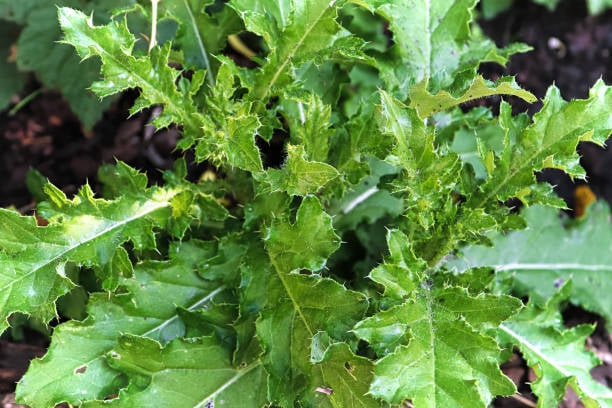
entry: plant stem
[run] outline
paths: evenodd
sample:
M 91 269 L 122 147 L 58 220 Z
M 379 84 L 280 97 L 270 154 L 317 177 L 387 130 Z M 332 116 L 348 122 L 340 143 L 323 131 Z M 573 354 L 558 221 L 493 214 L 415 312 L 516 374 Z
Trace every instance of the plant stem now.
M 152 11 L 151 20 L 151 33 L 149 45 L 149 52 L 154 48 L 156 44 L 157 28 L 158 4 L 160 0 L 151 0 Z
M 8 113 L 9 116 L 13 116 L 21 109 L 37 96 L 41 93 L 42 89 L 43 88 L 39 88 L 39 89 L 31 93 L 25 97 L 14 106 Z

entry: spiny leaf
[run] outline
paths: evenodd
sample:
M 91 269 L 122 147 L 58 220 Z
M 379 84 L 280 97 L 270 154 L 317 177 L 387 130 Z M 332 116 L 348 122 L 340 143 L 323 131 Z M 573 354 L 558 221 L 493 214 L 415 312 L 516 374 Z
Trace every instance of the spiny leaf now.
M 146 336 L 164 343 L 184 334 L 185 327 L 178 316 L 177 307 L 192 310 L 205 306 L 225 288 L 220 283 L 200 279 L 193 269 L 214 255 L 212 248 L 196 241 L 183 243 L 170 247 L 170 261 L 150 261 L 138 264 L 134 269 L 134 279 L 122 279 L 120 285 L 127 293 L 119 294 L 96 293 L 90 296 L 88 307 L 88 317 L 82 322 L 72 321 L 61 324 L 54 329 L 52 341 L 47 353 L 42 359 L 34 360 L 26 374 L 20 382 L 17 391 L 17 396 L 20 401 L 32 406 L 49 407 L 65 401 L 78 406 L 84 401 L 102 399 L 117 392 L 123 383 L 120 373 L 109 368 L 105 361 L 105 355 L 117 346 L 120 334 L 128 333 Z
M 470 31 L 470 25 L 477 0 L 463 0 L 451 2 L 444 0 L 433 0 L 425 2 L 414 2 L 410 0 L 395 0 L 391 1 L 373 0 L 350 0 L 378 14 L 388 21 L 395 45 L 391 50 L 392 58 L 378 57 L 375 63 L 381 73 L 381 77 L 387 84 L 387 91 L 403 99 L 412 85 L 426 81 L 430 92 L 436 93 L 444 89 L 466 89 L 475 77 L 478 66 L 481 62 L 490 61 L 505 63 L 508 55 L 516 52 L 525 51 L 524 47 L 511 47 L 499 51 L 492 42 L 481 38 Z
M 36 218 L 22 216 L 12 211 L 0 209 L 0 244 L 4 250 L 0 254 L 0 265 L 3 273 L 0 279 L 0 301 L 2 308 L 0 315 L 0 332 L 7 328 L 7 317 L 16 312 L 30 314 L 46 322 L 55 316 L 54 301 L 69 290 L 74 285 L 66 276 L 66 263 L 73 263 L 99 269 L 113 261 L 118 249 L 123 242 L 132 241 L 137 249 L 156 248 L 153 227 L 164 227 L 168 222 L 171 210 L 171 200 L 178 191 L 153 188 L 136 203 L 131 196 L 111 201 L 95 200 L 89 187 L 85 186 L 71 204 L 77 213 L 64 222 L 60 219 L 51 219 L 49 225 L 44 227 L 36 226 Z M 106 270 L 112 276 L 100 276 L 103 279 L 117 280 L 112 274 L 120 272 Z M 88 210 L 82 213 L 82 206 Z
M 493 322 L 505 320 L 521 305 L 519 300 L 508 297 L 487 300 L 487 296 L 471 297 L 458 288 L 450 288 L 436 293 L 419 292 L 416 299 L 395 307 L 385 313 L 368 318 L 355 327 L 355 333 L 374 344 L 384 357 L 377 361 L 375 368 L 375 377 L 370 390 L 373 395 L 392 403 L 397 403 L 410 398 L 416 407 L 458 407 L 471 406 L 486 407 L 494 395 L 509 395 L 515 392 L 514 384 L 498 370 L 500 349 L 492 338 L 478 330 L 478 320 L 483 319 Z M 452 296 L 460 296 L 455 305 L 460 307 L 446 307 L 445 301 Z M 465 302 L 471 303 L 472 316 L 465 315 L 461 309 L 468 306 Z M 489 302 L 494 302 L 498 308 L 493 312 L 488 310 Z M 401 324 L 390 315 L 402 316 Z M 454 387 L 458 382 L 462 387 Z
M 466 225 L 457 222 L 457 207 L 453 202 L 453 195 L 460 181 L 460 172 L 461 164 L 458 157 L 454 153 L 439 154 L 435 141 L 434 128 L 425 125 L 414 109 L 407 107 L 387 92 L 381 91 L 381 106 L 376 116 L 382 134 L 394 138 L 395 144 L 389 160 L 396 163 L 404 170 L 392 184 L 404 200 L 405 215 L 415 227 L 419 224 L 418 232 L 413 229 L 409 238 L 414 241 L 414 246 L 417 251 L 422 251 L 420 257 L 430 264 L 434 264 L 449 251 L 453 239 L 459 239 L 472 231 L 471 225 Z M 448 232 L 442 232 L 446 228 Z
M 306 158 L 312 161 L 323 162 L 327 160 L 329 145 L 328 147 L 329 139 L 333 133 L 330 126 L 331 107 L 324 104 L 316 94 L 311 94 L 306 98 L 295 98 L 292 100 L 287 96 L 283 101 L 283 112 L 290 122 L 289 127 L 291 131 L 291 139 L 293 143 L 301 143 L 306 154 Z
M 206 104 L 210 114 L 203 118 L 202 130 L 206 137 L 195 137 L 199 135 L 185 135 L 179 142 L 178 146 L 184 149 L 196 144 L 196 157 L 200 160 L 208 159 L 220 165 L 226 163 L 251 172 L 257 172 L 263 169 L 260 153 L 255 143 L 255 138 L 261 126 L 260 118 L 256 115 L 250 113 L 251 105 L 242 101 L 236 101 L 233 95 L 237 89 L 235 80 L 238 76 L 234 64 L 224 60 L 218 69 L 216 85 L 212 89 Z
M 264 278 L 268 280 L 268 290 L 265 296 L 266 304 L 257 322 L 257 334 L 264 350 L 263 362 L 270 377 L 269 399 L 283 407 L 292 407 L 297 399 L 316 399 L 317 387 L 326 385 L 309 383 L 309 379 L 318 378 L 324 381 L 324 369 L 334 370 L 326 363 L 314 367 L 309 359 L 310 342 L 315 333 L 323 331 L 333 338 L 338 339 L 345 338 L 349 328 L 361 318 L 367 307 L 367 302 L 364 296 L 356 292 L 349 291 L 330 279 L 286 273 L 281 271 L 267 271 L 267 276 L 262 270 L 254 272 L 259 274 L 259 279 Z
M 503 151 L 487 168 L 489 173 L 486 181 L 474 195 L 468 199 L 467 206 L 474 208 L 479 208 L 515 197 L 529 203 L 548 203 L 546 194 L 533 187 L 535 183 L 534 172 L 545 168 L 556 168 L 566 171 L 571 177 L 584 177 L 585 173 L 579 163 L 579 157 L 576 152 L 576 147 L 579 141 L 589 141 L 602 145 L 612 130 L 612 116 L 609 111 L 609 107 L 612 102 L 612 88 L 605 85 L 602 81 L 598 81 L 592 88 L 588 99 L 565 102 L 556 87 L 549 88 L 542 110 L 534 116 L 533 123 L 525 128 L 516 128 L 517 121 L 513 121 L 509 106 L 503 103 L 500 114 L 500 124 L 506 132 Z
M 313 370 L 315 374 L 311 379 L 311 388 L 315 387 L 315 393 L 310 393 L 307 402 L 314 407 L 341 407 L 364 408 L 378 408 L 382 405 L 368 394 L 368 388 L 373 376 L 373 364 L 368 358 L 356 356 L 346 343 L 333 343 L 326 333 L 320 332 L 314 336 L 312 343 L 311 358 L 314 363 L 321 368 L 321 371 Z
M 413 86 L 410 90 L 410 107 L 415 108 L 421 118 L 426 118 L 433 114 L 450 108 L 471 100 L 494 95 L 510 95 L 517 96 L 528 102 L 532 103 L 537 100 L 535 96 L 529 92 L 522 89 L 518 86 L 512 77 L 500 79 L 496 84 L 488 84 L 482 76 L 477 76 L 467 90 L 461 95 L 456 97 L 445 91 L 441 91 L 434 95 L 427 91 L 427 84 L 425 80 Z
M 273 223 L 267 230 L 265 238 L 266 247 L 270 255 L 271 261 L 279 271 L 286 273 L 301 269 L 308 269 L 312 271 L 317 271 L 323 268 L 327 259 L 339 246 L 340 238 L 335 234 L 330 216 L 324 212 L 318 199 L 313 196 L 306 196 L 302 202 L 297 212 L 294 224 L 289 224 L 286 220 Z
M 231 0 L 230 5 L 241 15 L 248 30 L 263 37 L 269 49 L 266 63 L 255 79 L 256 83 L 253 96 L 257 100 L 266 100 L 274 88 L 284 83 L 291 66 L 332 46 L 335 40 L 348 34 L 335 20 L 337 12 L 336 1 L 322 0 L 314 0 L 306 2 L 298 2 L 283 0 L 279 2 L 267 0 L 254 3 L 247 0 Z
M 96 56 L 101 58 L 104 81 L 94 83 L 91 89 L 100 97 L 109 96 L 128 89 L 139 88 L 142 92 L 130 111 L 134 113 L 156 104 L 162 104 L 165 110 L 153 123 L 159 128 L 174 123 L 182 124 L 187 137 L 198 137 L 204 120 L 193 103 L 192 95 L 202 83 L 191 82 L 194 88 L 187 86 L 187 90 L 179 91 L 175 84 L 180 74 L 178 70 L 171 68 L 168 64 L 169 45 L 153 49 L 149 57 L 133 57 L 132 52 L 136 40 L 129 30 L 125 21 L 113 21 L 105 26 L 94 26 L 92 19 L 79 11 L 65 7 L 59 9 L 59 21 L 64 34 L 64 42 L 73 46 L 82 59 L 86 59 Z
M 270 185 L 270 189 L 274 192 L 279 191 L 287 192 L 290 195 L 298 195 L 303 196 L 315 193 L 332 180 L 338 177 L 339 173 L 334 167 L 322 162 L 318 162 L 306 161 L 305 156 L 304 147 L 300 145 L 287 145 L 287 158 L 282 169 L 270 169 L 260 178 Z
M 241 31 L 242 25 L 236 13 L 230 7 L 223 7 L 221 11 L 210 14 L 205 10 L 205 3 L 200 0 L 168 0 L 159 3 L 161 10 L 178 23 L 179 27 L 173 46 L 183 52 L 185 65 L 190 68 L 201 69 L 206 69 L 209 85 L 214 85 L 214 77 L 213 66 L 216 62 L 210 58 L 225 47 L 228 35 Z
M 386 263 L 411 272 L 405 280 L 409 283 L 401 281 L 390 286 L 391 293 L 398 293 L 396 286 L 402 287 L 402 294 L 409 295 L 406 301 L 385 311 L 381 311 L 358 323 L 352 330 L 361 338 L 369 342 L 381 358 L 375 363 L 375 376 L 370 389 L 371 394 L 390 403 L 397 404 L 407 399 L 412 401 L 415 407 L 452 407 L 477 406 L 485 408 L 494 395 L 508 395 L 514 392 L 514 384 L 499 371 L 498 362 L 500 351 L 495 341 L 485 332 L 510 316 L 521 306 L 520 300 L 507 296 L 482 295 L 472 296 L 465 289 L 454 287 L 437 288 L 432 286 L 432 282 L 419 276 L 417 268 L 407 269 L 403 257 L 410 245 L 406 242 L 401 242 L 403 235 L 390 234 L 388 240 L 393 255 Z M 458 382 L 462 387 L 455 387 Z
M 569 297 L 571 284 L 567 283 L 541 307 L 532 302 L 519 314 L 508 321 L 501 324 L 498 331 L 501 342 L 518 347 L 539 378 L 531 384 L 532 391 L 538 396 L 538 407 L 542 408 L 556 406 L 562 401 L 568 386 L 572 388 L 587 407 L 612 407 L 612 390 L 594 380 L 588 371 L 600 362 L 593 353 L 584 349 L 585 339 L 594 330 L 593 326 L 583 324 L 569 329 L 563 327 L 559 309 L 561 302 Z
M 411 246 L 406 244 L 409 240 L 405 234 L 398 230 L 389 230 L 387 233 L 387 241 L 390 255 L 387 261 L 381 264 L 371 271 L 369 277 L 374 281 L 383 286 L 385 295 L 400 300 L 409 296 L 416 287 L 415 283 L 419 281 L 419 277 L 426 268 L 426 263 L 415 255 Z

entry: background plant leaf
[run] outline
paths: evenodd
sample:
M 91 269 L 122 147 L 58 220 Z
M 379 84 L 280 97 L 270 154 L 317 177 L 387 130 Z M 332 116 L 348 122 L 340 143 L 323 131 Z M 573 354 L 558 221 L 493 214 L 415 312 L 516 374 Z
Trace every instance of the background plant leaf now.
M 500 325 L 498 332 L 502 343 L 518 347 L 530 366 L 534 368 L 537 378 L 531 385 L 532 390 L 538 397 L 538 407 L 557 406 L 562 400 L 569 385 L 587 407 L 612 407 L 612 390 L 592 379 L 589 370 L 600 362 L 591 351 L 586 351 L 584 346 L 587 336 L 594 330 L 593 326 L 584 324 L 568 329 L 561 324 L 560 303 L 570 296 L 570 288 L 571 284 L 567 283 L 542 306 L 537 306 L 535 302 L 530 302 L 526 308 L 517 315 Z
M 134 0 L 90 1 L 85 3 L 73 0 L 64 0 L 57 2 L 49 2 L 37 0 L 19 2 L 3 1 L 0 4 L 1 13 L 0 18 L 13 21 L 23 26 L 16 44 L 16 62 L 19 72 L 33 71 L 47 88 L 59 90 L 82 122 L 88 128 L 92 128 L 112 100 L 101 101 L 87 89 L 92 82 L 98 79 L 100 67 L 99 63 L 91 61 L 80 64 L 78 58 L 70 47 L 59 43 L 61 32 L 57 20 L 57 6 L 85 7 L 85 12 L 94 14 L 97 22 L 107 22 L 112 9 L 133 4 Z M 14 65 L 9 73 L 13 79 L 12 89 L 19 83 L 20 74 L 14 71 Z M 5 49 L 1 43 L 0 49 Z
M 460 259 L 450 264 L 458 270 L 483 266 L 495 268 L 498 282 L 509 282 L 512 289 L 519 295 L 529 295 L 533 302 L 540 304 L 553 296 L 560 284 L 567 281 L 572 281 L 569 301 L 603 316 L 609 327 L 612 321 L 612 305 L 607 295 L 612 290 L 609 277 L 612 272 L 609 247 L 603 243 L 612 242 L 612 233 L 609 222 L 609 208 L 603 203 L 599 202 L 590 207 L 587 218 L 579 220 L 564 227 L 555 209 L 538 206 L 529 207 L 522 212 L 527 221 L 528 229 L 492 237 L 494 247 L 473 246 L 464 249 Z

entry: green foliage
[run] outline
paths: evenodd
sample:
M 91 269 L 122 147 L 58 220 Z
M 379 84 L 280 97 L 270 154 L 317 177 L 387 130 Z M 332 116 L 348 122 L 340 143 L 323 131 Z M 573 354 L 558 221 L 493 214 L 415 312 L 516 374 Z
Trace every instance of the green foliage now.
M 419 407 L 461 407 L 479 403 L 482 407 L 494 395 L 509 395 L 515 393 L 515 387 L 509 379 L 501 374 L 498 365 L 499 348 L 493 339 L 482 332 L 486 325 L 497 325 L 517 311 L 521 306 L 520 300 L 507 296 L 481 295 L 471 296 L 465 289 L 451 286 L 439 288 L 424 280 L 424 276 L 414 272 L 420 269 L 404 234 L 396 230 L 389 232 L 387 239 L 392 258 L 382 266 L 382 274 L 377 267 L 372 273 L 372 279 L 384 286 L 388 284 L 381 275 L 393 276 L 385 294 L 402 303 L 368 317 L 355 326 L 354 332 L 372 346 L 380 358 L 375 365 L 375 377 L 370 390 L 374 396 L 398 405 L 407 398 Z M 455 388 L 447 385 L 458 381 L 463 386 Z
M 65 0 L 52 2 L 43 0 L 28 0 L 24 1 L 0 0 L 0 19 L 7 36 L 3 33 L 0 47 L 3 57 L 0 62 L 0 77 L 9 83 L 8 87 L 0 86 L 0 108 L 6 107 L 11 95 L 21 90 L 24 76 L 27 72 L 34 72 L 45 87 L 59 90 L 69 103 L 73 110 L 87 127 L 91 128 L 101 116 L 103 110 L 110 105 L 111 99 L 102 101 L 86 89 L 99 77 L 99 64 L 93 61 L 79 64 L 79 58 L 69 46 L 59 43 L 61 32 L 57 20 L 57 6 L 83 7 L 84 13 L 94 13 L 97 22 L 108 22 L 110 11 L 115 8 L 128 6 L 134 4 L 134 0 L 115 0 L 109 1 L 91 0 L 87 1 Z M 10 55 L 10 46 L 15 46 L 16 54 L 14 62 L 8 62 L 6 56 Z
M 19 29 L 17 25 L 5 21 L 0 28 L 0 48 L 3 58 L 0 58 L 0 108 L 4 108 L 9 104 L 11 97 L 22 89 L 25 81 L 25 76 L 19 71 L 14 63 L 10 61 L 11 46 L 15 43 Z
M 495 268 L 498 280 L 510 284 L 515 292 L 520 295 L 528 295 L 533 302 L 541 303 L 553 296 L 560 284 L 571 280 L 570 300 L 574 303 L 599 314 L 606 319 L 608 326 L 612 325 L 612 305 L 607 296 L 612 289 L 609 277 L 612 270 L 609 250 L 606 244 L 612 241 L 612 232 L 609 227 L 610 212 L 606 204 L 598 202 L 589 208 L 589 217 L 572 222 L 565 227 L 560 223 L 557 212 L 546 207 L 534 206 L 525 210 L 524 214 L 530 229 L 492 237 L 493 247 L 472 246 L 462 251 L 461 259 L 452 265 L 459 270 L 473 267 L 486 266 Z
M 178 314 L 179 309 L 187 311 L 212 306 L 225 289 L 223 283 L 206 281 L 198 277 L 196 270 L 215 253 L 210 243 L 189 241 L 174 245 L 169 252 L 170 261 L 148 261 L 135 266 L 133 277 L 120 279 L 119 286 L 125 292 L 117 291 L 111 295 L 107 293 L 96 293 L 91 295 L 88 304 L 87 317 L 83 322 L 73 321 L 59 326 L 54 332 L 54 341 L 45 357 L 32 363 L 32 368 L 20 382 L 20 392 L 27 404 L 33 406 L 52 406 L 58 402 L 58 396 L 74 405 L 93 399 L 102 399 L 112 393 L 113 385 L 125 383 L 119 372 L 111 369 L 106 363 L 106 355 L 119 345 L 120 336 L 125 334 L 138 335 L 164 343 L 178 336 L 184 336 L 186 329 Z
M 502 344 L 515 345 L 519 348 L 529 363 L 533 366 L 538 378 L 532 385 L 533 392 L 539 397 L 538 407 L 556 406 L 562 401 L 566 389 L 569 385 L 580 397 L 586 406 L 598 406 L 607 407 L 612 406 L 612 390 L 593 380 L 588 371 L 599 362 L 597 358 L 592 352 L 584 350 L 584 341 L 594 328 L 589 325 L 581 325 L 568 329 L 561 324 L 562 320 L 558 311 L 560 302 L 570 295 L 570 284 L 566 284 L 541 307 L 531 303 L 520 313 L 500 326 L 498 334 Z
M 153 124 L 159 128 L 175 124 L 183 130 L 179 148 L 194 149 L 196 159 L 215 165 L 215 172 L 188 182 L 184 158 L 164 174 L 165 185 L 148 187 L 146 177 L 122 163 L 100 169 L 104 199 L 95 198 L 87 185 L 72 199 L 34 174 L 29 181 L 39 199 L 38 212 L 50 224 L 38 227 L 34 218 L 0 210 L 0 264 L 4 267 L 0 292 L 3 320 L 21 312 L 48 324 L 72 293 L 86 293 L 85 318 L 56 324 L 46 356 L 33 362 L 18 387 L 18 399 L 35 408 L 66 403 L 83 406 L 390 407 L 410 401 L 416 407 L 487 407 L 496 395 L 512 395 L 517 389 L 498 367 L 511 347 L 521 348 L 541 379 L 534 387 L 543 405 L 559 399 L 567 383 L 591 406 L 609 407 L 609 391 L 586 375 L 595 361 L 586 353 L 575 359 L 577 367 L 565 367 L 561 355 L 578 350 L 591 327 L 563 331 L 559 326 L 560 297 L 552 290 L 527 293 L 533 300 L 523 309 L 519 283 L 491 273 L 505 244 L 492 236 L 542 221 L 515 214 L 501 203 L 516 196 L 526 205 L 564 206 L 550 188 L 538 183 L 533 172 L 547 167 L 562 168 L 575 178 L 585 175 L 574 149 L 579 141 L 602 144 L 611 131 L 612 88 L 597 82 L 588 99 L 565 102 L 553 86 L 535 118 L 513 114 L 504 101 L 497 117 L 484 107 L 464 112 L 458 104 L 477 98 L 506 93 L 532 101 L 534 97 L 507 77 L 492 85 L 476 74 L 483 61 L 504 63 L 511 54 L 528 48 L 517 44 L 502 50 L 470 29 L 476 0 L 449 1 L 230 1 L 164 0 L 155 22 L 147 1 L 101 23 L 83 10 L 63 7 L 58 10 L 64 42 L 88 63 L 99 64 L 102 76 L 90 89 L 102 98 L 136 87 L 140 93 L 132 113 L 156 105 L 164 108 Z M 448 259 L 465 245 L 495 242 L 495 255 L 453 274 Z M 150 51 L 144 51 L 129 27 L 134 18 L 147 25 L 173 23 Z M 581 299 L 587 291 L 576 278 L 576 289 L 562 294 L 607 316 L 607 311 Z M 539 249 L 545 263 L 548 246 L 562 237 L 548 217 L 551 232 Z M 251 47 L 253 69 L 240 66 L 246 46 Z M 532 350 L 524 339 L 546 339 L 542 349 Z
M 157 341 L 137 336 L 124 335 L 120 337 L 118 346 L 110 353 L 107 360 L 110 367 L 127 375 L 130 379 L 130 386 L 121 391 L 118 398 L 112 400 L 108 403 L 97 401 L 85 406 L 149 406 L 153 405 L 174 406 L 212 406 L 224 404 L 231 406 L 240 406 L 245 403 L 255 406 L 262 406 L 266 400 L 265 390 L 266 382 L 265 374 L 259 362 L 238 368 L 231 365 L 231 353 L 212 337 L 201 337 L 197 339 L 174 339 L 162 349 Z M 209 379 L 204 386 L 193 387 L 198 392 L 182 393 L 176 391 L 186 385 L 199 383 L 203 377 Z M 148 359 L 142 359 L 142 355 L 147 355 Z

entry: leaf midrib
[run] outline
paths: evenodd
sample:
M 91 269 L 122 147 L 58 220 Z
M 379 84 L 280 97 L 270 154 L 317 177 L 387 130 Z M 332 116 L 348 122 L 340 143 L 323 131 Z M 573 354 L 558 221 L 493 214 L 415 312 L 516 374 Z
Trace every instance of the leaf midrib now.
M 227 287 L 221 285 L 220 287 L 208 293 L 203 297 L 197 300 L 190 305 L 183 305 L 187 310 L 192 311 L 196 309 L 199 306 L 209 301 Z M 85 366 L 89 367 L 97 360 L 104 358 L 104 353 L 110 351 L 117 344 L 116 342 L 110 347 L 106 347 L 92 359 L 85 361 L 78 361 L 72 366 L 70 368 L 72 373 L 75 367 Z M 122 332 L 146 337 L 156 330 L 157 330 L 166 326 L 179 317 L 176 313 L 166 319 L 160 319 L 161 323 L 143 333 L 139 334 L 135 332 Z M 51 381 L 43 386 L 39 384 L 39 390 L 45 388 L 50 384 L 52 387 L 55 380 L 52 379 Z
M 187 112 L 187 115 L 180 115 L 180 112 L 188 110 L 183 106 L 179 107 L 174 103 L 172 98 L 167 97 L 163 92 L 159 92 L 157 87 L 152 83 L 132 69 L 129 64 L 125 64 L 121 61 L 115 58 L 113 54 L 108 52 L 103 45 L 95 38 L 89 35 L 89 33 L 95 30 L 78 30 L 79 33 L 90 39 L 93 43 L 99 45 L 96 49 L 100 55 L 103 65 L 106 64 L 105 58 L 107 58 L 113 62 L 131 75 L 139 79 L 139 85 L 141 88 L 143 84 L 147 85 L 147 91 L 157 96 L 160 100 L 164 101 L 164 105 L 170 108 L 171 113 L 180 116 L 190 130 L 197 129 L 197 125 L 193 123 L 191 112 Z M 83 22 L 89 26 L 87 19 L 84 15 L 78 17 L 83 20 Z M 75 39 L 74 44 L 79 44 L 79 41 Z M 70 28 L 75 29 L 74 23 Z M 126 57 L 133 57 L 130 55 L 125 54 Z M 102 54 L 106 57 L 102 59 Z M 181 97 L 178 93 L 177 96 Z
M 557 365 L 555 361 L 551 361 L 545 353 L 541 351 L 537 346 L 533 344 L 527 339 L 515 331 L 510 328 L 506 325 L 502 323 L 498 327 L 518 342 L 519 347 L 523 346 L 527 348 L 536 355 L 539 361 L 543 361 L 556 369 L 560 373 L 565 377 L 569 377 L 573 375 L 567 372 Z
M 3 286 L 0 287 L 0 292 L 4 291 L 6 288 L 11 287 L 16 283 L 21 281 L 30 276 L 39 272 L 45 268 L 51 266 L 72 251 L 81 247 L 113 231 L 124 227 L 131 222 L 144 217 L 160 209 L 170 206 L 170 202 L 155 202 L 149 201 L 146 203 L 154 203 L 155 205 L 145 211 L 139 212 L 119 222 L 113 224 L 109 227 L 97 232 L 74 244 L 69 246 L 52 257 L 38 264 L 33 265 L 33 268 L 28 272 L 19 276 Z M 144 205 L 141 209 L 145 207 Z
M 226 381 L 224 384 L 219 387 L 212 393 L 202 399 L 194 408 L 200 408 L 205 406 L 209 401 L 214 400 L 217 396 L 235 383 L 241 378 L 248 373 L 261 365 L 261 360 L 256 360 L 255 362 L 245 368 L 238 370 L 234 376 Z
M 541 148 L 528 157 L 518 166 L 513 170 L 488 194 L 473 208 L 482 208 L 490 199 L 494 198 L 499 191 L 508 184 L 509 181 L 526 168 L 531 168 L 535 169 L 535 167 L 531 165 L 532 161 L 540 155 L 548 150 L 555 145 L 562 142 L 578 129 L 574 129 L 571 131 L 566 133 L 551 143 L 541 146 Z M 591 122 L 597 122 L 597 119 L 610 113 L 605 112 L 592 118 Z M 543 133 L 545 135 L 549 129 L 551 118 L 548 118 L 545 130 Z M 525 130 L 526 133 L 533 129 L 533 124 L 530 128 Z M 562 109 L 554 114 L 562 114 Z
M 214 79 L 209 61 L 205 47 L 194 16 L 190 6 L 187 0 L 182 0 L 189 17 L 189 22 L 192 26 L 194 34 L 196 38 L 199 49 L 203 59 L 206 70 L 206 75 L 208 82 L 211 87 L 214 86 Z
M 263 87 L 263 91 L 259 92 L 255 95 L 255 99 L 264 100 L 289 63 L 300 49 L 306 39 L 312 31 L 319 23 L 323 18 L 323 17 L 332 7 L 336 0 L 331 0 L 328 6 L 324 8 L 320 14 L 314 19 L 310 25 L 306 26 L 306 29 L 295 45 L 287 55 L 278 55 L 282 60 L 281 64 L 276 70 L 267 86 Z
M 549 263 L 545 262 L 537 263 L 528 263 L 516 262 L 514 263 L 493 265 L 489 264 L 486 265 L 491 266 L 497 271 L 518 271 L 522 270 L 549 271 L 580 271 L 603 272 L 612 272 L 612 265 L 602 264 L 592 264 L 570 263 Z

